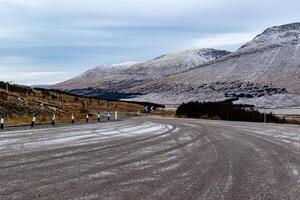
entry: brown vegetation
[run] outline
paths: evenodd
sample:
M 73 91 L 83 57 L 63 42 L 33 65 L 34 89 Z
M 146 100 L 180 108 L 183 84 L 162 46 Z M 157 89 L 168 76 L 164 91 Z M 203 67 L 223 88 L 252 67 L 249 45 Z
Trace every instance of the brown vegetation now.
M 57 121 L 71 121 L 71 114 L 74 113 L 76 120 L 84 119 L 88 112 L 92 117 L 95 117 L 97 112 L 112 112 L 117 111 L 120 113 L 127 115 L 136 115 L 139 109 L 141 112 L 144 108 L 144 106 L 139 104 L 126 102 L 110 101 L 73 95 L 62 92 L 50 90 L 34 89 L 22 86 L 13 85 L 9 85 L 7 93 L 6 85 L 0 85 L 0 114 L 4 116 L 6 124 L 27 124 L 31 122 L 33 116 L 37 114 L 37 122 L 41 123 L 50 122 L 52 117 L 52 113 L 56 113 L 56 117 Z

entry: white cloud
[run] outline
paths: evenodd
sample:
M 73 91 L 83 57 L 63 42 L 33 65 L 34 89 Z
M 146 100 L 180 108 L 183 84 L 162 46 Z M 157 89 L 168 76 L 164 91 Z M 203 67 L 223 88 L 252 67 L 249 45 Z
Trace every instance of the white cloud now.
M 25 36 L 25 34 L 26 34 L 28 30 L 26 28 L 19 26 L 5 26 L 5 27 L 0 29 L 0 39 L 3 38 L 10 38 L 14 37 L 14 38 L 16 37 Z
M 42 5 L 42 1 L 40 0 L 0 0 L 0 5 L 3 4 L 12 5 L 19 6 L 23 6 L 34 7 Z
M 210 35 L 206 37 L 201 38 L 197 38 L 192 41 L 190 45 L 191 48 L 214 48 L 230 46 L 241 45 L 253 39 L 259 32 L 251 32 L 249 33 L 230 33 L 218 34 Z
M 75 77 L 76 73 L 65 72 L 61 71 L 59 72 L 47 71 L 29 71 L 23 72 L 25 71 L 18 72 L 14 71 L 10 71 L 10 72 L 1 73 L 0 76 L 0 80 L 19 84 L 31 85 L 38 84 L 53 84 L 61 81 L 67 79 L 65 78 L 70 78 Z
M 153 18 L 165 16 L 177 16 L 184 13 L 188 13 L 192 10 L 202 10 L 210 8 L 214 6 L 215 4 L 221 0 L 188 0 L 190 1 L 182 0 L 150 0 L 152 1 L 144 0 L 111 0 L 107 1 L 103 0 L 0 0 L 0 9 L 1 5 L 5 5 L 22 7 L 36 8 L 35 11 L 45 14 L 54 13 L 59 14 L 63 13 L 67 15 L 71 14 L 80 15 L 90 14 L 101 16 L 109 16 L 113 18 L 119 16 L 124 16 L 129 18 L 137 16 L 142 17 L 148 17 Z

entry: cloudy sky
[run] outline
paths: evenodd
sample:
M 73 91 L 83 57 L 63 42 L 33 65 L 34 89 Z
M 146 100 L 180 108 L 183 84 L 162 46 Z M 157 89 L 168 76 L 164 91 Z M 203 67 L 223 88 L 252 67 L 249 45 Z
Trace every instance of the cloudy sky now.
M 267 27 L 300 21 L 300 0 L 294 0 L 172 0 L 40 0 L 0 0 L 0 80 L 10 81 L 21 84 L 52 84 L 75 76 L 90 68 L 102 64 L 120 63 L 127 61 L 141 61 L 153 58 L 163 54 L 190 49 L 209 47 L 234 51 L 241 45 L 250 40 Z

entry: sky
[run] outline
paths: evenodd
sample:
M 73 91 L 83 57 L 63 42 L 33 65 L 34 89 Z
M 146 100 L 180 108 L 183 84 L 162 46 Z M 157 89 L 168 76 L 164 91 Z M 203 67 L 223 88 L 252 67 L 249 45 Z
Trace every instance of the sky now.
M 29 85 L 40 84 L 53 84 L 74 77 L 85 71 L 98 65 L 120 63 L 130 61 L 143 61 L 152 59 L 163 54 L 201 48 L 213 48 L 233 51 L 239 48 L 244 43 L 249 41 L 268 27 L 300 21 L 300 0 L 294 0 L 194 0 L 63 0 L 0 0 L 0 80 Z

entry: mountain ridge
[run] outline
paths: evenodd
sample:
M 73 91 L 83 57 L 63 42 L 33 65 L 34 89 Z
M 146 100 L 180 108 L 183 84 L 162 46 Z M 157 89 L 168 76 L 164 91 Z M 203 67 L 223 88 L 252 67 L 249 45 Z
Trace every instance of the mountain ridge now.
M 172 74 L 179 73 L 185 71 L 190 68 L 218 58 L 225 55 L 228 55 L 230 52 L 224 50 L 220 50 L 210 49 L 207 48 L 205 49 L 188 50 L 181 52 L 177 52 L 164 55 L 157 57 L 152 60 L 147 61 L 138 63 L 131 63 L 124 67 L 120 67 L 119 68 L 120 64 L 105 65 L 101 65 L 87 71 L 82 74 L 71 79 L 54 85 L 52 88 L 65 89 L 73 89 L 93 87 L 99 87 L 107 85 L 114 85 L 115 80 L 121 81 L 125 81 L 136 80 L 140 82 L 142 81 L 158 79 Z
M 98 88 L 110 91 L 115 90 L 120 92 L 139 93 L 143 95 L 135 97 L 134 100 L 141 101 L 152 101 L 162 103 L 180 103 L 192 100 L 223 100 L 227 98 L 258 98 L 262 96 L 281 95 L 288 93 L 300 94 L 300 23 L 293 23 L 280 26 L 275 26 L 268 28 L 251 40 L 242 46 L 236 51 L 231 53 L 207 48 L 199 50 L 181 52 L 179 55 L 175 53 L 160 56 L 152 60 L 141 63 L 135 64 L 122 71 L 110 74 L 110 77 L 100 84 L 93 84 Z M 194 58 L 200 53 L 200 61 Z M 218 52 L 216 57 L 213 52 L 214 52 Z
M 279 33 L 275 32 L 273 36 L 261 34 L 257 36 L 251 41 L 244 45 L 236 51 L 230 54 L 213 61 L 205 63 L 190 69 L 182 73 L 169 76 L 163 80 L 149 82 L 141 88 L 136 87 L 131 89 L 140 92 L 147 94 L 135 99 L 148 100 L 163 99 L 167 104 L 169 99 L 174 103 L 179 103 L 183 101 L 196 100 L 223 100 L 226 98 L 242 98 L 246 97 L 251 98 L 258 98 L 262 96 L 268 96 L 277 94 L 284 95 L 289 92 L 299 94 L 300 90 L 300 42 L 299 38 L 300 34 L 300 27 L 297 22 L 297 26 L 291 26 L 294 28 L 284 28 L 278 27 Z M 271 31 L 264 31 L 265 34 Z M 178 94 L 182 94 L 182 99 Z M 295 104 L 300 105 L 300 101 Z

